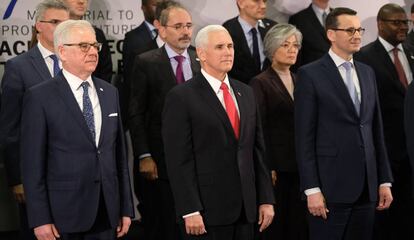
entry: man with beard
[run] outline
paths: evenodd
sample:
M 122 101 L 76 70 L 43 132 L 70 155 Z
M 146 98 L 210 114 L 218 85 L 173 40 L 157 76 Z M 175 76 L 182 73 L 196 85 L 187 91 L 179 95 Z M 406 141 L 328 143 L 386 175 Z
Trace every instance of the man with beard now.
M 161 112 L 163 108 L 165 96 L 172 87 L 192 78 L 200 68 L 199 64 L 196 60 L 195 51 L 189 48 L 191 41 L 193 27 L 192 18 L 186 9 L 179 5 L 173 5 L 163 10 L 160 16 L 159 34 L 166 41 L 163 47 L 146 52 L 136 57 L 131 79 L 131 96 L 129 110 L 129 125 L 132 141 L 135 161 L 135 165 L 139 167 L 139 171 L 133 174 L 140 174 L 145 182 L 142 186 L 148 188 L 142 192 L 155 195 L 148 199 L 143 194 L 140 204 L 140 211 L 142 215 L 142 220 L 145 229 L 154 228 L 150 225 L 156 225 L 155 230 L 148 239 L 158 239 L 162 240 L 175 239 L 179 236 L 175 216 L 174 204 L 165 164 L 163 144 L 161 134 Z
M 388 212 L 377 212 L 377 235 L 375 239 L 401 239 L 414 238 L 414 230 L 411 225 L 407 220 L 414 215 L 414 207 L 412 198 L 411 175 L 405 138 L 404 125 L 404 100 L 408 84 L 412 81 L 413 77 L 412 72 L 414 68 L 414 61 L 412 53 L 406 48 L 402 44 L 406 38 L 409 27 L 407 16 L 404 9 L 396 4 L 390 3 L 381 7 L 377 15 L 378 39 L 363 47 L 360 52 L 354 57 L 371 66 L 375 72 L 384 125 L 384 132 L 385 140 L 394 180 L 392 188 L 394 200 Z
M 327 36 L 331 43 L 331 47 L 328 53 L 318 60 L 299 68 L 295 92 L 295 125 L 296 155 L 300 174 L 301 190 L 306 194 L 309 213 L 309 232 L 310 240 L 328 239 L 333 240 L 364 240 L 371 239 L 374 220 L 376 201 L 378 210 L 383 210 L 388 208 L 392 200 L 390 185 L 392 177 L 383 137 L 382 120 L 376 85 L 375 74 L 369 66 L 353 60 L 353 54 L 360 50 L 361 37 L 364 32 L 356 12 L 348 8 L 336 8 L 329 13 L 326 20 L 326 28 Z
M 237 0 L 237 4 L 239 11 L 239 16 L 226 21 L 223 25 L 229 32 L 234 42 L 234 48 L 235 52 L 234 63 L 232 69 L 229 73 L 231 77 L 248 84 L 252 78 L 260 73 L 270 65 L 270 61 L 265 56 L 263 52 L 263 39 L 269 29 L 276 23 L 274 21 L 265 18 L 266 10 L 266 0 Z

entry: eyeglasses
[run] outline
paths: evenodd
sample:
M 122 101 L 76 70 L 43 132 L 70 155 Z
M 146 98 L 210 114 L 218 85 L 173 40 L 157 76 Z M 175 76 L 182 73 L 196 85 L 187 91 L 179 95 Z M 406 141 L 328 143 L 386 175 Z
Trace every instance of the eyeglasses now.
M 350 37 L 354 36 L 357 31 L 361 37 L 364 34 L 365 30 L 365 28 L 349 28 L 345 29 L 337 28 L 332 28 L 332 30 L 337 31 L 342 31 L 346 32 Z
M 55 25 L 57 25 L 61 23 L 62 22 L 64 21 L 56 19 L 52 19 L 50 20 L 40 20 L 39 22 L 45 23 L 49 23 Z
M 163 25 L 166 27 L 170 27 L 175 29 L 176 31 L 183 30 L 186 28 L 189 30 L 193 28 L 193 24 L 192 23 L 182 24 L 178 23 L 180 24 L 170 25 Z
M 389 22 L 393 25 L 398 26 L 404 25 L 408 25 L 413 22 L 407 19 L 380 19 L 380 21 Z
M 87 52 L 89 51 L 91 47 L 93 47 L 99 52 L 102 48 L 102 43 L 94 42 L 96 43 L 89 43 L 81 42 L 83 43 L 62 44 L 65 46 L 78 46 L 82 52 Z
M 282 48 L 286 50 L 289 50 L 293 48 L 293 49 L 298 50 L 301 48 L 301 44 L 297 43 L 290 43 L 284 42 L 286 43 L 283 43 L 279 46 Z

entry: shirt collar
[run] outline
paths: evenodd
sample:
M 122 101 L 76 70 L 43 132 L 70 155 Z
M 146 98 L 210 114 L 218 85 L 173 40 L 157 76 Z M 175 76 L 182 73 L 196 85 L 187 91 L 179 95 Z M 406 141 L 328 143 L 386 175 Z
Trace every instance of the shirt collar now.
M 330 48 L 328 53 L 334 62 L 337 67 L 339 67 L 345 62 L 347 62 L 347 60 L 346 60 L 342 58 L 332 51 L 332 48 L 331 50 Z M 354 66 L 354 62 L 352 57 L 351 60 L 348 61 L 352 64 L 352 66 Z
M 217 94 L 219 93 L 222 82 L 221 80 L 217 79 L 209 74 L 203 69 L 201 69 L 201 72 L 208 82 L 213 89 L 213 91 Z M 229 81 L 227 73 L 223 82 L 227 84 L 228 88 L 231 89 L 231 87 Z
M 81 86 L 81 85 L 84 81 L 83 80 L 76 76 L 72 74 L 63 68 L 62 71 L 62 72 L 70 87 L 72 91 L 73 92 L 77 91 Z M 85 81 L 87 81 L 92 89 L 94 89 L 94 85 L 91 76 L 89 76 Z
M 381 37 L 377 37 L 379 38 L 379 40 L 387 52 L 391 52 L 394 48 L 398 48 L 401 51 L 403 51 L 403 48 L 401 43 L 396 46 L 391 45 L 391 44 Z
M 40 52 L 44 60 L 45 59 L 48 57 L 50 57 L 50 55 L 54 55 L 56 53 L 49 51 L 51 50 L 46 49 L 39 41 L 37 44 L 37 45 Z
M 329 5 L 326 9 L 322 9 L 317 6 L 316 5 L 312 3 L 312 8 L 317 15 L 318 13 L 318 16 L 322 16 L 324 12 L 327 14 L 329 14 L 330 10 Z
M 245 35 L 250 34 L 250 32 L 252 28 L 252 26 L 246 21 L 239 16 L 238 15 L 238 20 L 240 24 Z M 258 21 L 255 26 L 255 27 L 258 32 Z
M 176 53 L 168 44 L 169 43 L 165 43 L 164 45 L 168 56 L 169 58 L 170 59 L 175 57 L 176 56 L 180 55 L 185 57 L 185 59 L 189 59 L 189 56 L 186 48 L 182 54 L 180 54 Z

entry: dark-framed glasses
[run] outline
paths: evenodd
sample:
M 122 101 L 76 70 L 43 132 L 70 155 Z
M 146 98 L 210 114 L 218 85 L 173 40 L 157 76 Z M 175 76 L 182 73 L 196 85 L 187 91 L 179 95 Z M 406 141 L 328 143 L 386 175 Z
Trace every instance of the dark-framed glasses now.
M 412 23 L 412 21 L 407 19 L 380 19 L 380 21 L 387 22 L 391 23 L 392 25 L 399 26 L 404 25 L 408 25 Z
M 93 47 L 99 52 L 102 48 L 102 43 L 94 42 L 96 43 L 90 43 L 82 42 L 81 43 L 77 43 L 65 44 L 62 45 L 66 46 L 78 46 L 82 52 L 87 52 L 89 51 L 91 47 Z
M 357 31 L 361 37 L 365 32 L 365 28 L 361 28 L 361 27 L 359 28 L 348 28 L 344 29 L 340 28 L 332 28 L 332 30 L 337 31 L 342 31 L 346 32 L 349 36 L 354 36 Z
M 53 25 L 57 25 L 61 23 L 62 22 L 64 21 L 57 19 L 52 19 L 50 20 L 41 20 L 38 22 L 53 24 Z
M 171 25 L 165 25 L 163 26 L 173 28 L 178 31 L 180 30 L 184 30 L 186 27 L 189 31 L 190 30 L 193 28 L 193 24 L 192 23 L 188 23 L 184 24 L 178 23 L 179 24 Z

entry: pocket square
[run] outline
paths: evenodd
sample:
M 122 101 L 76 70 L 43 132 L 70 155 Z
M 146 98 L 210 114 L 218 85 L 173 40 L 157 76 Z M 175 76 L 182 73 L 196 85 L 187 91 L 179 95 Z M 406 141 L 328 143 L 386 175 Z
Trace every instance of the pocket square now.
M 114 117 L 118 116 L 118 113 L 112 113 L 107 116 L 109 117 Z

